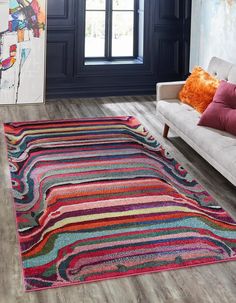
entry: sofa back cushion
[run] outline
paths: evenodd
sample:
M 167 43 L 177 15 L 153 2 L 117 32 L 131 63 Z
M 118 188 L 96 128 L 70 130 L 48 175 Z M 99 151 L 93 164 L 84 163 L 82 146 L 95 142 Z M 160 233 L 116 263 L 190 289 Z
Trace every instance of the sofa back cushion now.
M 222 80 L 217 90 L 212 103 L 208 107 L 201 117 L 198 125 L 214 128 L 228 132 L 236 136 L 236 85 Z
M 207 107 L 212 101 L 215 93 L 220 81 L 218 80 L 200 67 L 195 67 L 191 74 L 186 81 L 186 82 L 179 94 L 179 98 L 182 102 L 187 104 L 191 106 L 199 112 L 203 113 Z
M 207 71 L 218 79 L 228 81 L 232 83 L 236 83 L 236 65 L 227 61 L 224 60 L 217 57 L 212 57 L 212 58 L 210 61 Z

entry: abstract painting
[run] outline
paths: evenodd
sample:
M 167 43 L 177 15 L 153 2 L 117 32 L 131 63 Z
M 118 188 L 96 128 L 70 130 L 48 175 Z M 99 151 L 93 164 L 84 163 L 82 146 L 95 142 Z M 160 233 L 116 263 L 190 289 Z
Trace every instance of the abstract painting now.
M 12 104 L 35 103 L 40 103 L 44 101 L 45 58 L 46 16 L 46 0 L 0 0 L 0 104 Z
M 191 45 L 190 60 L 190 72 L 196 64 L 206 69 L 212 56 L 216 56 L 233 63 L 236 63 L 236 0 L 216 0 L 212 1 L 198 0 L 193 0 L 192 3 Z

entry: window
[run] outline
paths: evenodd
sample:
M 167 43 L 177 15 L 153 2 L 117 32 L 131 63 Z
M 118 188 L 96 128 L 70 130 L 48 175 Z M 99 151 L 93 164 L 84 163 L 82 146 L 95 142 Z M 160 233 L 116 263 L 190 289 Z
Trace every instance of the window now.
M 142 48 L 140 44 L 143 40 L 140 33 L 141 33 L 140 26 L 144 23 L 139 21 L 142 19 L 142 12 L 139 0 L 86 0 L 85 13 L 85 59 L 88 60 L 90 59 L 110 61 L 118 59 L 122 60 L 127 59 L 135 59 L 139 57 L 140 50 L 142 53 Z

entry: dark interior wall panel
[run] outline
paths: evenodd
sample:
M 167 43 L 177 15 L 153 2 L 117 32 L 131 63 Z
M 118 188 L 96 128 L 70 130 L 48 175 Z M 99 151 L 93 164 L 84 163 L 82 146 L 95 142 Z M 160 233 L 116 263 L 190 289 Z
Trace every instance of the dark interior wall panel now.
M 163 19 L 163 23 L 166 24 L 166 21 L 172 22 L 174 23 L 180 19 L 180 0 L 159 0 L 157 4 L 158 5 L 158 9 L 159 21 L 162 21 Z
M 48 34 L 47 53 L 48 58 L 51 58 L 47 62 L 47 78 L 53 82 L 59 80 L 65 80 L 69 81 L 73 80 L 73 66 L 72 62 L 74 61 L 74 32 L 53 32 L 53 34 L 49 32 Z M 67 59 L 70 58 L 70 60 Z
M 83 57 L 84 47 L 83 39 L 84 27 L 84 16 L 83 9 L 85 4 L 85 0 L 48 0 L 48 34 L 47 57 L 47 96 L 50 98 L 54 97 L 79 96 L 91 96 L 137 94 L 155 93 L 155 83 L 162 81 L 182 80 L 188 75 L 189 62 L 191 11 L 191 0 L 145 0 L 145 8 L 144 53 L 143 64 L 138 64 L 95 66 L 85 66 Z
M 70 29 L 74 29 L 75 21 L 76 17 L 75 10 L 75 1 L 77 0 L 48 0 L 47 2 L 48 26 L 49 31 L 53 29 L 56 30 Z

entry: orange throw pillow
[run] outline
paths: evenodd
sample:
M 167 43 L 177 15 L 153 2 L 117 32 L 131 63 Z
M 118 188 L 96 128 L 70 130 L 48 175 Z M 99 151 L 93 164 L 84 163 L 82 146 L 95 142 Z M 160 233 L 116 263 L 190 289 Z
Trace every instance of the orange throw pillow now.
M 200 67 L 195 67 L 191 74 L 186 81 L 186 82 L 179 94 L 179 98 L 182 102 L 187 104 L 191 106 L 199 112 L 203 113 L 208 106 L 212 101 L 216 91 L 219 85 L 220 81 L 208 73 Z

